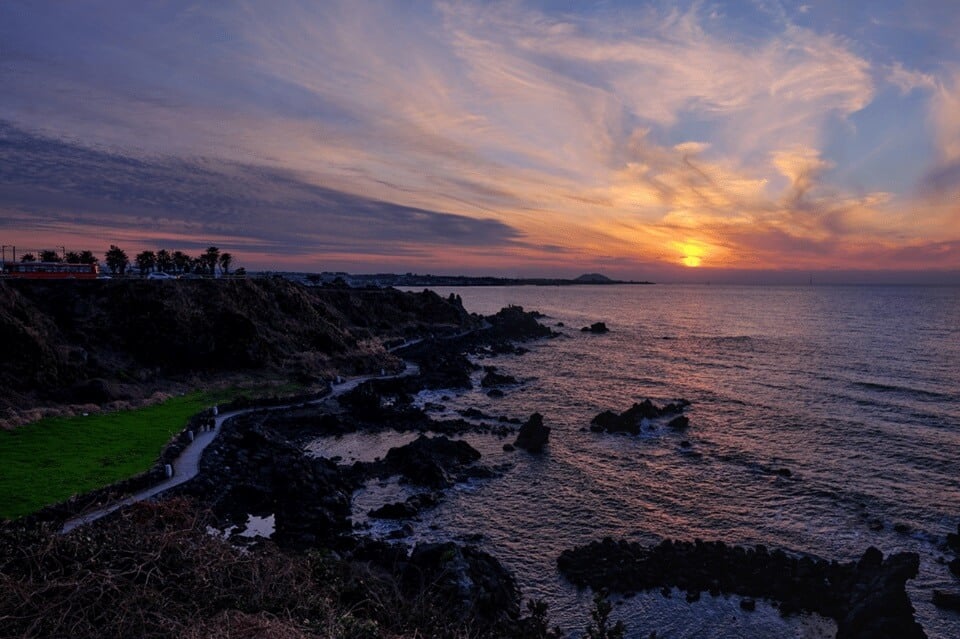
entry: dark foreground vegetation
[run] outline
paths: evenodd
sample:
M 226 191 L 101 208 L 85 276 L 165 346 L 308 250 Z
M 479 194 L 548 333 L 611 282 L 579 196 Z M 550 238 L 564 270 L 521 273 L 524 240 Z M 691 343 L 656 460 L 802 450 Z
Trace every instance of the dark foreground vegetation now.
M 419 547 L 409 556 L 385 545 L 359 546 L 342 554 L 319 548 L 298 552 L 284 551 L 269 541 L 245 549 L 207 531 L 212 516 L 187 498 L 135 505 L 110 520 L 69 535 L 57 535 L 48 530 L 8 529 L 0 536 L 0 614 L 3 636 L 95 638 L 114 637 L 263 637 L 270 638 L 345 637 L 537 637 L 536 620 L 519 618 L 519 596 L 511 579 L 493 558 L 477 550 L 446 544 Z M 473 580 L 490 585 L 486 598 L 472 598 L 462 580 Z

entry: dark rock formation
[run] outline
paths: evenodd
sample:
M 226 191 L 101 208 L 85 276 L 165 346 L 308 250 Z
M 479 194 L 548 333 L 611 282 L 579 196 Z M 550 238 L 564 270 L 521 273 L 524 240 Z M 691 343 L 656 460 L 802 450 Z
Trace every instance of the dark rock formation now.
M 960 592 L 949 592 L 935 589 L 933 593 L 932 601 L 937 607 L 945 609 L 960 611 Z
M 547 443 L 551 429 L 543 425 L 543 417 L 538 413 L 533 413 L 526 422 L 520 427 L 514 446 L 528 451 L 532 453 L 538 453 L 542 452 L 544 447 Z
M 407 482 L 437 488 L 446 488 L 456 483 L 456 473 L 464 471 L 466 467 L 480 459 L 481 454 L 464 441 L 449 440 L 446 436 L 430 437 L 423 435 L 405 446 L 391 448 L 386 455 L 384 462 L 391 471 L 402 476 Z
M 870 547 L 859 562 L 845 564 L 789 555 L 779 550 L 769 551 L 763 546 L 748 548 L 726 545 L 720 542 L 681 542 L 665 541 L 653 548 L 607 538 L 563 553 L 557 560 L 561 572 L 576 585 L 627 592 L 674 586 L 694 595 L 704 591 L 770 599 L 779 602 L 782 614 L 810 611 L 835 619 L 838 625 L 837 639 L 921 638 L 926 636 L 913 617 L 914 612 L 905 590 L 905 582 L 917 575 L 920 558 L 914 553 L 895 554 L 885 560 L 879 550 Z
M 433 493 L 421 493 L 412 496 L 405 501 L 392 503 L 370 511 L 369 516 L 373 518 L 386 519 L 407 519 L 412 518 L 419 514 L 422 510 L 436 505 L 440 499 L 440 495 Z
M 350 531 L 350 497 L 353 486 L 340 472 L 334 463 L 326 459 L 309 457 L 297 446 L 278 433 L 262 426 L 257 416 L 249 416 L 249 420 L 234 420 L 205 452 L 198 477 L 184 486 L 183 490 L 211 505 L 215 511 L 226 517 L 244 517 L 250 513 L 264 515 L 272 513 L 276 516 L 274 540 L 283 545 L 306 546 L 331 543 L 336 538 Z
M 672 427 L 678 429 L 686 428 L 689 424 L 689 420 L 681 414 L 684 408 L 691 404 L 685 400 L 679 400 L 661 407 L 656 407 L 648 398 L 639 403 L 634 403 L 632 407 L 619 414 L 609 411 L 604 411 L 593 418 L 590 429 L 595 432 L 639 434 L 641 423 L 644 418 L 653 419 L 673 415 L 680 415 L 668 424 Z
M 518 383 L 517 379 L 510 375 L 498 374 L 493 367 L 488 367 L 486 373 L 481 381 L 481 386 L 484 388 L 491 388 L 506 385 L 513 385 Z
M 485 318 L 491 327 L 488 331 L 491 337 L 496 339 L 515 340 L 519 341 L 554 336 L 555 334 L 551 329 L 541 324 L 538 320 L 543 315 L 535 312 L 525 312 L 521 306 L 507 306 L 494 315 Z
M 519 592 L 512 576 L 494 557 L 471 546 L 462 546 L 449 542 L 444 543 L 419 544 L 413 550 L 402 571 L 402 582 L 406 591 L 417 592 L 428 591 L 431 596 L 439 598 L 440 605 L 462 619 L 472 619 L 484 627 L 515 622 L 520 616 Z
M 946 537 L 946 543 L 947 547 L 956 553 L 960 553 L 960 524 L 958 524 L 957 529 L 957 533 L 948 533 Z
M 582 327 L 580 332 L 588 332 L 596 334 L 601 334 L 609 332 L 608 328 L 604 322 L 596 322 L 588 326 Z

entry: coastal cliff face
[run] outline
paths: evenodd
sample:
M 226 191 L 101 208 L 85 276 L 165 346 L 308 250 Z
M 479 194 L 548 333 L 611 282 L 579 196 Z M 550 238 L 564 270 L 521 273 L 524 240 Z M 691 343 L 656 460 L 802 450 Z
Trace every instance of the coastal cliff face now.
M 166 381 L 200 375 L 211 378 L 240 371 L 274 372 L 309 383 L 328 376 L 370 370 L 397 363 L 382 347 L 383 341 L 445 330 L 456 331 L 475 323 L 457 300 L 445 299 L 431 292 L 407 293 L 389 289 L 308 288 L 279 278 L 239 280 L 48 282 L 0 282 L 0 336 L 4 357 L 0 359 L 0 417 L 11 417 L 17 412 L 37 405 L 103 403 L 119 399 L 135 399 L 163 386 Z

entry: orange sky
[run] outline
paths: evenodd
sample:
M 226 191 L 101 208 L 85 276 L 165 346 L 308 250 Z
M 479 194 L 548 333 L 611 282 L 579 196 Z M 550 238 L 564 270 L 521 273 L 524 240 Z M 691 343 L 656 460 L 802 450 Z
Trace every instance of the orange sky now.
M 960 54 L 960 10 L 921 1 L 908 14 L 895 2 L 852 3 L 843 13 L 827 2 L 715 3 L 585 3 L 557 10 L 552 2 L 298 2 L 291 0 L 236 9 L 179 1 L 145 9 L 118 2 L 82 8 L 40 3 L 0 6 L 0 38 L 10 51 L 0 79 L 0 239 L 7 245 L 103 250 L 109 245 L 197 252 L 209 244 L 222 246 L 249 268 L 563 275 L 600 271 L 628 278 L 702 278 L 725 271 L 960 271 Z

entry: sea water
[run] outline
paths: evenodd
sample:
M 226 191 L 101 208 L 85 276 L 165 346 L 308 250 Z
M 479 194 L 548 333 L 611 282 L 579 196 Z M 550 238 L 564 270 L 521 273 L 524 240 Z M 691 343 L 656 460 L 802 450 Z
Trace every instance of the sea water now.
M 832 560 L 854 561 L 872 544 L 886 553 L 910 551 L 921 555 L 920 577 L 908 583 L 908 593 L 930 638 L 960 637 L 960 616 L 930 604 L 933 588 L 960 588 L 943 563 L 942 541 L 960 522 L 960 287 L 807 287 L 618 285 L 608 286 L 469 288 L 436 289 L 442 296 L 457 292 L 469 311 L 488 315 L 511 303 L 542 312 L 562 337 L 536 342 L 525 356 L 499 356 L 482 362 L 524 381 L 497 400 L 480 390 L 442 394 L 450 411 L 474 406 L 489 414 L 524 418 L 539 411 L 552 431 L 545 455 L 501 451 L 503 443 L 490 436 L 466 437 L 490 464 L 509 464 L 502 477 L 460 485 L 417 523 L 411 541 L 469 539 L 497 557 L 516 575 L 524 597 L 547 600 L 553 620 L 577 637 L 588 620 L 591 593 L 573 588 L 557 571 L 556 558 L 563 550 L 608 536 L 651 544 L 665 538 L 719 540 L 734 544 L 762 544 Z M 614 615 L 627 621 L 629 637 L 704 637 L 833 636 L 833 623 L 812 616 L 783 620 L 770 605 L 751 613 L 740 611 L 736 597 L 705 598 L 688 604 L 679 592 L 668 598 L 655 591 L 619 600 Z M 662 427 L 637 436 L 592 433 L 590 419 L 602 410 L 623 411 L 646 397 L 660 404 L 679 398 L 690 400 L 690 428 L 681 434 Z M 367 509 L 403 497 L 404 487 L 389 482 L 359 491 L 354 500 L 359 519 Z M 581 326 L 603 320 L 611 331 L 602 335 L 580 332 Z M 443 400 L 434 393 L 420 401 Z

